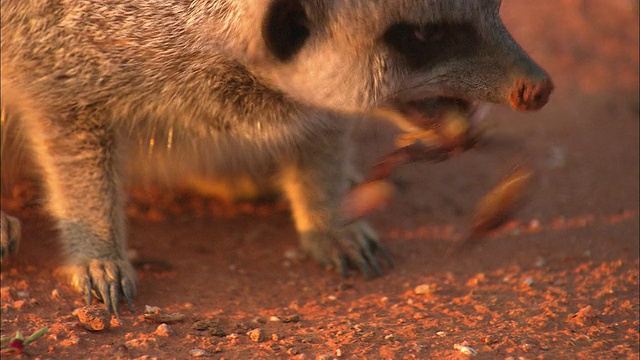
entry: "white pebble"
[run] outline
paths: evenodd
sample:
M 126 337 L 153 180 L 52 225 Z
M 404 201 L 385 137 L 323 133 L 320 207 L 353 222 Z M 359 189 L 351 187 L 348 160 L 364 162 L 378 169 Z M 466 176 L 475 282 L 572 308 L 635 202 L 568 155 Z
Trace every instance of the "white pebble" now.
M 474 356 L 478 354 L 478 352 L 474 349 L 466 345 L 454 344 L 454 348 L 464 354 L 468 355 L 472 355 Z
M 160 312 L 161 310 L 159 307 L 155 306 L 153 306 L 145 305 L 145 313 L 150 314 L 156 314 Z
M 206 355 L 206 351 L 203 349 L 197 348 L 195 348 L 189 351 L 190 356 L 194 357 L 198 357 Z
M 167 337 L 171 336 L 172 332 L 172 331 L 167 324 L 163 323 L 164 324 L 160 324 L 156 329 L 155 332 L 158 336 Z
M 422 284 L 420 285 L 419 285 L 414 288 L 414 293 L 419 295 L 428 294 L 433 292 L 433 289 L 431 289 L 430 285 L 426 284 Z

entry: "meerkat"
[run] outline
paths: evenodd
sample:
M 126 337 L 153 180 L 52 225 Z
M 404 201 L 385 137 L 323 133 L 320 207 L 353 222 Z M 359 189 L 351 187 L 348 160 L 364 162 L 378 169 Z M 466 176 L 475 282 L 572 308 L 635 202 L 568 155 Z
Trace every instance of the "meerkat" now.
M 119 302 L 124 299 L 130 308 L 136 292 L 136 273 L 125 255 L 126 240 L 122 170 L 134 143 L 153 137 L 167 142 L 157 147 L 162 168 L 179 173 L 182 168 L 195 168 L 207 173 L 246 174 L 274 181 L 288 198 L 302 248 L 322 264 L 335 264 L 339 270 L 354 264 L 367 278 L 382 273 L 378 258 L 386 253 L 374 231 L 364 220 L 344 225 L 338 210 L 340 199 L 351 187 L 350 132 L 363 113 L 380 106 L 408 106 L 442 96 L 468 103 L 487 102 L 507 104 L 517 110 L 537 110 L 546 104 L 554 85 L 547 74 L 517 45 L 500 20 L 500 0 L 114 0 L 99 1 L 2 0 L 2 103 L 19 118 L 27 146 L 40 169 L 47 196 L 46 207 L 56 221 L 70 283 L 90 303 L 95 296 L 117 315 Z M 2 244 L 4 256 L 17 237 L 17 221 L 2 213 Z

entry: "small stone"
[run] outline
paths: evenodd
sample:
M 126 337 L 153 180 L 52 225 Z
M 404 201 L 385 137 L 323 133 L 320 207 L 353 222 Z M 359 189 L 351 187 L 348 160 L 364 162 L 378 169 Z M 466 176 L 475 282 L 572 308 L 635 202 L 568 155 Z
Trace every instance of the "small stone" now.
M 128 348 L 147 349 L 156 346 L 156 338 L 152 337 L 141 337 L 139 338 L 134 338 L 125 342 L 125 344 Z
M 195 348 L 189 351 L 189 355 L 193 357 L 200 357 L 206 355 L 206 351 L 203 349 L 199 348 Z
M 122 319 L 116 317 L 112 317 L 110 322 L 110 326 L 112 327 L 116 327 L 121 326 L 125 323 L 122 320 Z
M 209 319 L 199 320 L 192 324 L 191 328 L 198 331 L 208 331 L 208 335 L 211 336 L 222 337 L 226 336 L 226 332 L 217 325 L 216 323 Z
M 287 316 L 281 320 L 284 323 L 296 323 L 300 321 L 300 316 L 296 314 L 297 315 L 291 315 Z
M 153 306 L 145 305 L 145 313 L 148 314 L 156 314 L 160 313 L 161 309 L 158 307 L 157 306 Z
M 270 322 L 280 322 L 282 321 L 279 317 L 275 316 L 271 316 L 269 319 Z
M 78 317 L 80 324 L 86 329 L 90 331 L 96 331 L 94 332 L 103 331 L 109 329 L 110 327 L 111 314 L 104 307 L 100 305 L 90 305 L 75 309 L 72 314 Z
M 525 278 L 524 284 L 528 286 L 531 286 L 532 285 L 534 281 L 533 278 L 527 278 L 526 280 Z
M 257 342 L 255 343 L 262 342 L 264 339 L 264 334 L 262 330 L 260 329 L 254 329 L 249 331 L 248 330 L 247 334 L 253 342 Z
M 51 295 L 52 299 L 56 300 L 60 300 L 61 298 L 61 296 L 59 290 L 56 288 L 54 288 L 51 293 Z
M 146 313 L 142 316 L 146 319 L 158 323 L 172 323 L 184 321 L 187 317 L 183 314 L 179 313 L 168 314 L 158 313 Z
M 528 352 L 534 349 L 534 345 L 530 343 L 524 343 L 520 345 L 520 347 L 523 351 Z
M 167 337 L 171 336 L 173 332 L 172 331 L 168 325 L 163 323 L 164 324 L 160 324 L 156 329 L 154 333 L 159 336 L 166 337 Z
M 221 337 L 225 337 L 226 336 L 226 332 L 224 330 L 217 326 L 214 326 L 209 328 L 209 333 L 208 331 L 209 336 Z
M 426 284 L 422 284 L 417 286 L 414 288 L 414 293 L 418 295 L 429 294 L 433 292 L 433 290 L 430 285 Z
M 208 329 L 212 326 L 212 324 L 211 320 L 207 320 L 199 320 L 193 323 L 191 327 L 194 330 L 200 331 L 204 331 Z
M 496 336 L 492 335 L 486 335 L 482 340 L 482 342 L 488 345 L 493 344 L 498 342 L 498 340 Z
M 265 324 L 266 322 L 266 320 L 262 317 L 259 316 L 254 318 L 253 317 L 252 322 L 260 324 Z
M 466 355 L 472 355 L 474 356 L 478 354 L 476 350 L 463 343 L 464 344 L 454 344 L 454 349 L 455 349 Z
M 80 338 L 74 331 L 70 331 L 68 335 L 67 339 L 62 340 L 58 345 L 62 347 L 66 347 L 75 345 L 79 344 L 80 340 Z
M 593 309 L 591 305 L 587 305 L 579 310 L 577 313 L 572 315 L 569 320 L 570 321 L 581 326 L 583 326 L 596 318 L 596 313 Z
M 187 318 L 185 315 L 178 313 L 168 314 L 162 313 L 162 310 L 158 306 L 153 306 L 145 305 L 145 312 L 142 316 L 146 319 L 158 323 L 173 323 L 183 321 Z
M 446 337 L 447 335 L 448 334 L 444 331 L 439 331 L 435 334 L 441 337 Z

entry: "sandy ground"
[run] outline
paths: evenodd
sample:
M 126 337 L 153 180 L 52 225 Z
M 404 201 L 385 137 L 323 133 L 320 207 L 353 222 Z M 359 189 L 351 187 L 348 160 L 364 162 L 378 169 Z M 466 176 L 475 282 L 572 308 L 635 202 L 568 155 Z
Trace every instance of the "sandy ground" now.
M 367 281 L 354 273 L 347 280 L 298 255 L 296 236 L 285 204 L 242 204 L 230 206 L 188 194 L 155 194 L 163 199 L 134 192 L 130 212 L 130 246 L 144 263 L 139 268 L 139 293 L 134 314 L 126 312 L 105 331 L 92 333 L 82 328 L 71 311 L 83 305 L 78 296 L 52 274 L 60 262 L 52 226 L 35 206 L 23 206 L 19 189 L 1 203 L 24 221 L 24 236 L 19 255 L 2 264 L 2 337 L 11 337 L 18 330 L 28 335 L 46 325 L 49 332 L 26 347 L 27 355 L 2 355 L 8 358 L 78 359 L 93 358 L 187 358 L 193 356 L 221 359 L 274 358 L 327 359 L 335 358 L 628 359 L 639 358 L 638 85 L 638 1 L 571 0 L 545 1 L 505 0 L 502 11 L 506 25 L 526 50 L 553 75 L 557 89 L 547 107 L 538 113 L 522 114 L 496 106 L 489 115 L 491 128 L 486 145 L 440 164 L 414 164 L 403 168 L 392 178 L 403 189 L 388 209 L 369 217 L 397 264 L 382 277 Z M 475 203 L 517 162 L 528 157 L 538 171 L 528 202 L 508 225 L 480 244 L 446 259 L 444 255 L 453 240 L 465 232 Z M 357 136 L 361 144 L 358 161 L 363 170 L 392 147 L 390 134 L 382 124 L 363 124 Z M 145 305 L 158 306 L 164 313 L 185 315 L 182 321 L 163 326 L 143 318 Z

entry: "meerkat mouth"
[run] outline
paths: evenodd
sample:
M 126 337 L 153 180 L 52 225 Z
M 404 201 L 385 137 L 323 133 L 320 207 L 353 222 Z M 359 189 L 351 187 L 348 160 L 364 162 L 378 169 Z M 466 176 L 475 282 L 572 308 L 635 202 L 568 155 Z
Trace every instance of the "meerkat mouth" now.
M 374 110 L 374 113 L 390 121 L 403 131 L 409 133 L 415 133 L 440 126 L 447 118 L 450 114 L 454 113 L 465 118 L 470 126 L 476 126 L 487 114 L 492 104 L 483 102 L 473 101 L 461 98 L 445 97 L 434 97 L 416 101 L 400 102 L 401 101 L 390 102 Z

